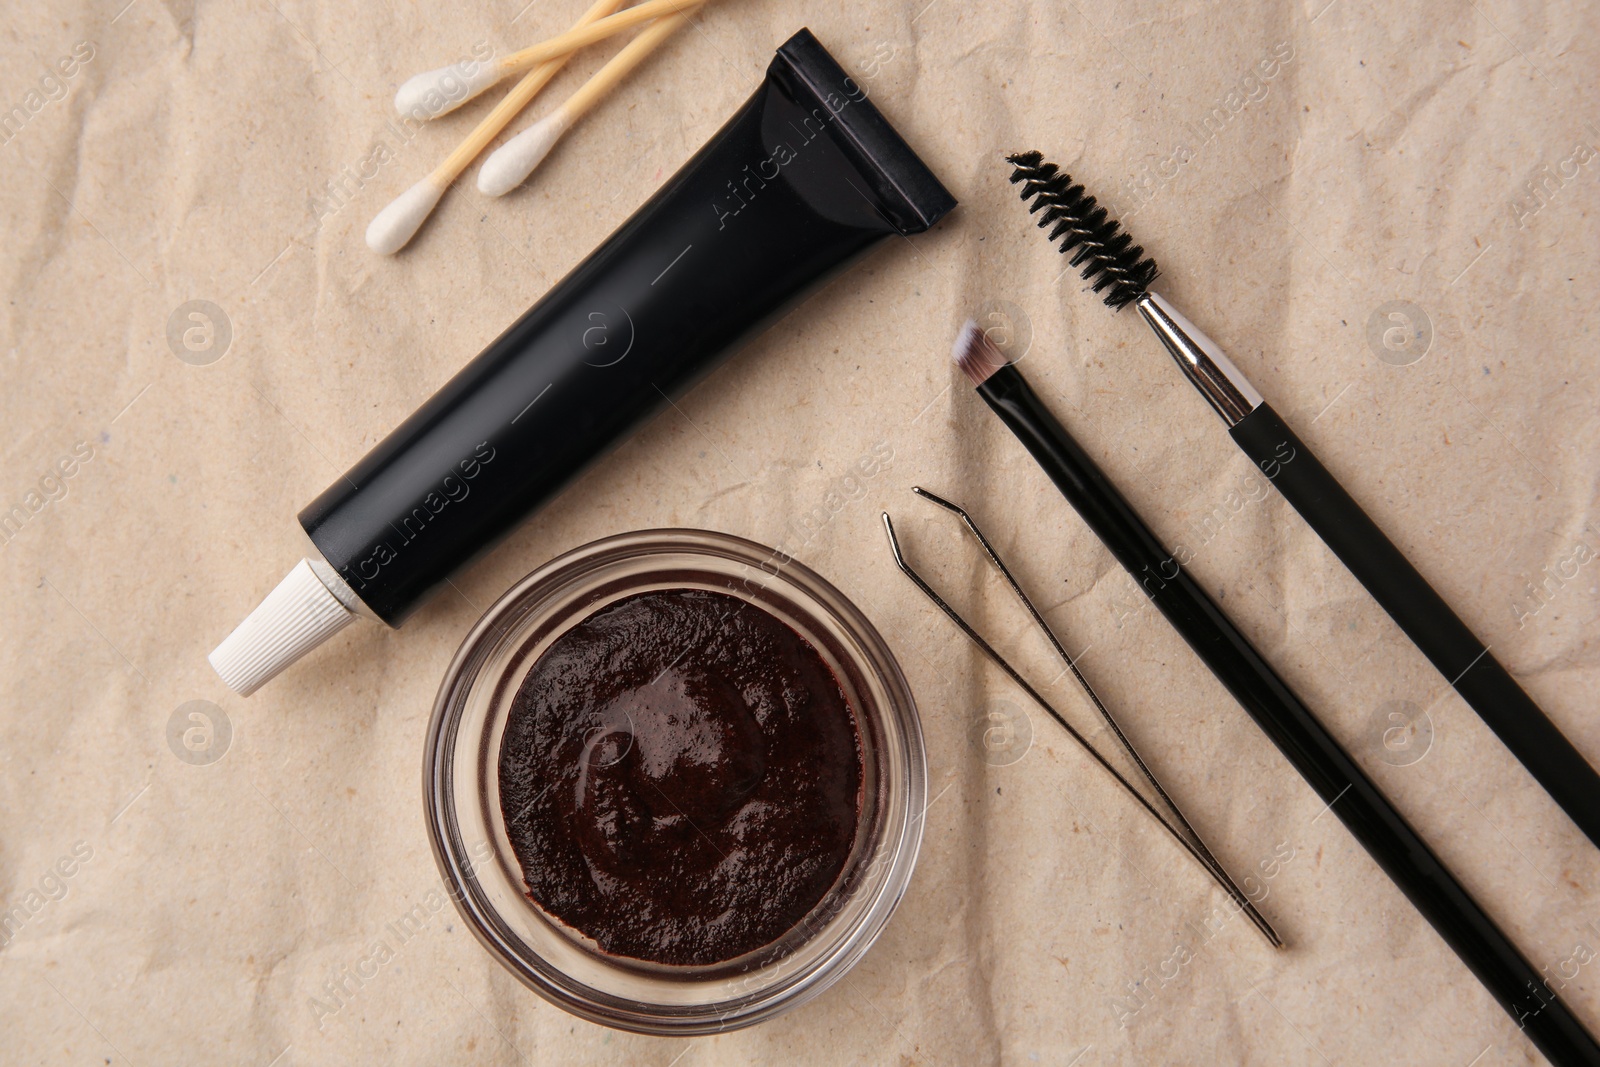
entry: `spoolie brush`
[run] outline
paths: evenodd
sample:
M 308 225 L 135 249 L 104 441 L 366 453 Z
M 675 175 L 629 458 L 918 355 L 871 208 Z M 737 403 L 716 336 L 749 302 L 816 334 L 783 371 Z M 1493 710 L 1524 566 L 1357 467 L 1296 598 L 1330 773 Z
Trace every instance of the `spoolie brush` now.
M 1040 152 L 1034 151 L 1007 157 L 1015 169 L 1009 181 L 1023 184 L 1021 199 L 1030 200 L 1029 213 L 1038 215 L 1037 226 L 1050 227 L 1048 238 L 1058 242 L 1062 255 L 1077 250 L 1069 262 L 1071 267 L 1078 268 L 1095 293 L 1110 288 L 1103 301 L 1115 310 L 1138 299 L 1159 274 L 1158 268 L 1131 239 L 1085 189 L 1051 163 L 1043 162 Z
M 1082 187 L 1035 151 L 1008 157 L 1014 168 L 1010 181 L 1022 184 L 1021 195 L 1064 252 L 1077 248 L 1071 262 L 1097 290 L 1110 289 L 1104 301 L 1115 309 L 1133 303 L 1194 386 L 1228 424 L 1232 437 L 1409 637 L 1593 843 L 1600 845 L 1600 776 L 1407 559 L 1284 422 L 1219 347 L 1159 293 L 1149 291 L 1158 269 Z
M 1232 437 L 1464 699 L 1594 843 L 1600 846 L 1600 776 L 1279 416 L 1221 349 L 1158 293 L 1149 291 L 1158 269 L 1083 188 L 1035 151 L 1009 156 L 1021 196 L 1064 253 L 1075 250 L 1071 262 L 1114 309 L 1133 303 L 1191 382 L 1228 424 Z M 1527 962 L 1454 881 L 1428 868 L 1437 862 L 1403 822 L 1404 834 L 1357 825 L 1346 810 L 1358 805 L 1357 819 L 1400 820 L 1373 789 L 1369 799 L 1345 800 L 1335 809 L 1465 961 L 1553 1062 L 1600 1063 L 1600 1047 L 1557 999 L 1527 1012 Z M 1286 749 L 1312 784 L 1328 781 L 1333 762 L 1321 767 Z M 1269 721 L 1262 724 L 1275 736 L 1282 725 Z

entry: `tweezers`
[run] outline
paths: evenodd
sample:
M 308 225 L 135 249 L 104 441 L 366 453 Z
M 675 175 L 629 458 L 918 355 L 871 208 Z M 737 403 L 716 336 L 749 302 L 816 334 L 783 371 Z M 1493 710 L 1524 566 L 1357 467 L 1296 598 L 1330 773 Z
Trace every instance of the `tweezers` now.
M 1274 948 L 1283 948 L 1283 940 L 1221 864 L 1155 776 L 1057 637 L 978 526 L 963 508 L 919 486 L 911 491 L 958 516 L 1055 650 L 1102 719 L 1172 817 L 1171 822 L 1126 777 L 967 622 L 905 561 L 888 512 L 881 514 L 892 553 L 898 568 L 998 667 L 1157 821 L 1210 875 L 1238 906 Z

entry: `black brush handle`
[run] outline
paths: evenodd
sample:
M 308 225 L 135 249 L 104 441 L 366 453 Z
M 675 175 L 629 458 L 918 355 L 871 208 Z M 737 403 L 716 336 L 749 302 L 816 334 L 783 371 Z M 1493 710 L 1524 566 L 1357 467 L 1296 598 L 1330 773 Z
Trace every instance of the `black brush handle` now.
M 1093 461 L 1070 436 L 1012 366 L 998 370 L 977 391 L 1013 431 L 1092 530 L 1142 586 L 1163 614 L 1380 866 L 1551 1062 L 1557 1065 L 1600 1065 L 1600 1047 L 1522 954 L 1447 869 L 1419 835 L 1191 576 L 1183 569 Z
M 1268 404 L 1261 404 L 1230 429 L 1236 442 L 1406 634 L 1592 842 L 1600 846 L 1600 773 L 1581 755 L 1481 642 Z

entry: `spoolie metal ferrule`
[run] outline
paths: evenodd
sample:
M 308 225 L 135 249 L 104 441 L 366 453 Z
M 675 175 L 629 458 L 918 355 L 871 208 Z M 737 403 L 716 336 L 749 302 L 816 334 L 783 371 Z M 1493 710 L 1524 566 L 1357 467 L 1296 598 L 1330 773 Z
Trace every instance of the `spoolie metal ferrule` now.
M 1231 428 L 1240 422 L 1264 401 L 1262 396 L 1216 344 L 1159 294 L 1147 291 L 1134 301 L 1141 314 L 1173 357 L 1185 374 Z

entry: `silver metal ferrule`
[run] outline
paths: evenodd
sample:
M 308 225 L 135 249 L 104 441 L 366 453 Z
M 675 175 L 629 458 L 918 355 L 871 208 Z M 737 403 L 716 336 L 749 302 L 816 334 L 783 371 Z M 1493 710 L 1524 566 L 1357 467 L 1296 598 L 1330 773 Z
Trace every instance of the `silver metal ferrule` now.
M 1264 401 L 1261 395 L 1216 344 L 1159 294 L 1147 292 L 1135 301 L 1139 311 L 1193 384 L 1232 428 Z

